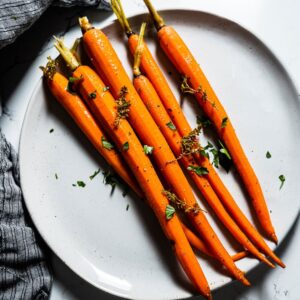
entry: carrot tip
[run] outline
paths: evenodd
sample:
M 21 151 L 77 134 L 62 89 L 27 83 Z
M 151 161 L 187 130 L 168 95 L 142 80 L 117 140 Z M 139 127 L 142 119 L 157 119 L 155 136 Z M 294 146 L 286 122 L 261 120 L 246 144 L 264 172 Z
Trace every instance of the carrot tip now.
M 277 246 L 278 244 L 278 239 L 275 233 L 273 233 L 270 237 L 271 241 L 273 241 Z
M 261 259 L 262 261 L 263 262 L 267 265 L 272 268 L 275 268 L 275 265 L 269 261 L 269 260 L 264 257 L 264 258 Z

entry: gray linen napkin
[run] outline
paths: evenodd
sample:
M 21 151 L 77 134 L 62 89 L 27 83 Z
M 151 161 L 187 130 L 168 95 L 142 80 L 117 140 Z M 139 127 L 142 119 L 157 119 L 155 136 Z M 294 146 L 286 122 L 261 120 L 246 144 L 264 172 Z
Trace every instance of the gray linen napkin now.
M 44 251 L 41 247 L 41 241 L 35 231 L 25 210 L 19 182 L 19 175 L 17 154 L 6 140 L 0 129 L 0 300 L 25 300 L 48 299 L 52 283 L 52 276 L 46 262 Z M 53 2 L 53 0 L 0 0 L 0 49 L 12 42 L 23 32 L 27 29 L 37 20 L 50 4 L 69 7 L 74 5 L 87 6 L 94 6 L 101 9 L 110 9 L 108 0 L 57 0 Z M 1 116 L 1 98 L 0 100 L 0 118 Z
M 31 26 L 42 14 L 48 7 L 51 4 L 68 7 L 73 6 L 92 6 L 96 7 L 100 9 L 110 10 L 109 0 L 57 0 L 53 2 L 53 0 L 19 0 L 15 1 L 9 0 L 0 0 L 0 49 L 9 44 L 13 42 L 17 37 Z

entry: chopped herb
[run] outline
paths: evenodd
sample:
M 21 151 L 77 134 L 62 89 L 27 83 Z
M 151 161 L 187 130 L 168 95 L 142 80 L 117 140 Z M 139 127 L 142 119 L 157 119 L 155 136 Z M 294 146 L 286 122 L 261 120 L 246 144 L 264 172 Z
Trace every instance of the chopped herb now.
M 286 179 L 284 175 L 280 175 L 279 178 L 279 180 L 281 181 L 280 190 L 282 188 L 286 180 Z
M 88 94 L 89 98 L 94 99 L 95 99 L 97 95 L 96 94 L 96 90 L 93 92 L 89 93 L 89 96 Z
M 170 121 L 171 122 L 166 123 L 166 124 L 172 131 L 176 131 L 176 128 L 174 124 Z
M 49 133 L 51 133 L 55 130 L 53 128 L 49 130 Z
M 209 158 L 209 153 L 207 152 L 206 151 L 203 147 L 201 150 L 200 148 L 200 155 L 204 157 Z
M 214 148 L 209 151 L 212 153 L 213 157 L 213 162 L 212 162 L 215 167 L 218 168 L 219 168 L 220 161 L 219 158 L 219 153 L 217 149 Z
M 144 145 L 143 150 L 146 155 L 151 155 L 153 151 L 154 147 L 146 145 Z
M 127 212 L 129 209 L 129 204 L 127 204 L 126 209 Z
M 58 179 L 58 176 L 56 172 L 55 175 L 55 179 Z
M 208 141 L 206 147 L 205 145 L 204 149 L 207 150 L 215 147 Z
M 130 109 L 131 103 L 125 99 L 128 92 L 128 90 L 126 86 L 123 86 L 119 95 L 119 97 L 120 98 L 116 99 L 116 104 L 117 111 L 116 118 L 114 121 L 114 125 L 117 129 L 121 120 L 122 119 L 126 119 L 128 116 Z
M 103 181 L 105 185 L 111 185 L 111 193 L 112 195 L 118 182 L 118 180 L 115 175 L 111 173 L 112 172 L 108 170 L 108 171 L 103 172 L 104 178 L 103 176 Z
M 103 92 L 105 92 L 109 90 L 111 88 L 109 86 L 105 86 L 104 88 L 103 86 Z
M 76 184 L 72 184 L 73 187 L 76 187 Z
M 69 77 L 67 88 L 67 91 L 73 94 L 75 93 L 74 88 L 74 83 L 77 81 L 82 79 L 82 77 L 79 78 L 75 77 Z
M 129 144 L 127 140 L 123 145 L 122 148 L 123 151 L 128 151 L 129 147 Z
M 172 206 L 168 204 L 166 207 L 165 213 L 167 221 L 168 220 L 170 220 L 173 216 L 175 213 L 175 208 Z
M 199 125 L 203 128 L 205 128 L 209 127 L 212 123 L 209 119 L 203 116 L 197 116 L 197 117 L 196 121 L 198 125 Z
M 104 136 L 102 136 L 101 139 L 102 145 L 105 149 L 110 150 L 114 148 L 114 147 L 111 143 L 106 140 Z
M 191 165 L 187 167 L 187 170 L 195 172 L 198 176 L 202 176 L 208 174 L 209 172 L 207 168 L 200 166 L 195 166 Z
M 224 154 L 230 161 L 231 159 L 231 157 L 229 153 L 221 141 L 220 140 L 218 141 L 221 147 L 219 151 L 220 151 L 220 153 Z
M 77 181 L 77 186 L 84 188 L 86 186 L 85 182 L 81 181 Z
M 224 117 L 222 120 L 221 128 L 225 128 L 227 125 L 228 121 L 228 117 Z
M 268 150 L 266 153 L 266 158 L 269 158 L 267 159 L 271 158 L 271 154 Z
M 96 170 L 93 174 L 89 176 L 90 180 L 92 180 L 100 173 L 100 169 Z

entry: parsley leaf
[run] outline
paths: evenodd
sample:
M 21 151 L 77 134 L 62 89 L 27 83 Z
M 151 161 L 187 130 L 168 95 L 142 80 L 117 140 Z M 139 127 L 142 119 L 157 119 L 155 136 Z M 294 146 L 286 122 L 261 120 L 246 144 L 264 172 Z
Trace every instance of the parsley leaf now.
M 89 176 L 90 180 L 92 180 L 100 173 L 100 169 L 96 170 L 93 174 Z
M 88 94 L 89 98 L 94 99 L 95 99 L 97 95 L 96 94 L 96 90 L 93 92 L 89 93 L 89 96 Z
M 170 121 L 171 122 L 166 123 L 166 124 L 172 131 L 176 131 L 176 128 L 174 124 Z
M 280 190 L 282 188 L 286 180 L 286 179 L 284 175 L 280 175 L 279 178 L 279 180 L 281 181 Z
M 202 128 L 206 128 L 210 126 L 213 123 L 210 121 L 211 120 L 203 116 L 197 116 L 196 118 L 196 122 L 197 124 L 202 126 Z
M 55 179 L 58 179 L 58 176 L 56 172 L 55 175 Z
M 127 140 L 123 145 L 122 147 L 123 151 L 128 151 L 129 147 L 129 144 Z
M 228 122 L 228 117 L 227 116 L 222 119 L 221 128 L 225 128 Z
M 111 143 L 106 140 L 104 136 L 102 136 L 101 139 L 102 145 L 105 149 L 110 150 L 114 148 L 114 147 Z
M 84 188 L 86 186 L 85 182 L 81 181 L 77 181 L 77 186 Z
M 168 204 L 166 207 L 165 213 L 167 221 L 168 220 L 170 220 L 173 216 L 175 213 L 175 208 L 172 206 Z
M 218 141 L 221 147 L 219 151 L 220 151 L 220 153 L 224 154 L 230 161 L 231 159 L 231 157 L 229 153 L 221 141 L 220 140 Z
M 127 204 L 126 209 L 127 212 L 129 209 L 129 204 Z
M 268 159 L 272 157 L 271 153 L 268 151 L 266 153 L 266 158 L 268 158 Z
M 152 153 L 154 149 L 154 147 L 146 145 L 144 145 L 143 150 L 146 155 L 148 155 L 152 154 Z
M 51 133 L 55 130 L 53 128 L 49 130 L 49 133 Z
M 208 174 L 209 172 L 207 168 L 200 166 L 195 166 L 191 165 L 187 167 L 187 170 L 195 172 L 198 176 L 202 176 Z
M 214 148 L 209 151 L 213 154 L 213 162 L 212 162 L 215 167 L 218 168 L 219 168 L 220 163 L 219 154 L 218 150 Z
M 112 174 L 110 170 L 103 172 L 104 178 L 103 176 L 103 181 L 105 185 L 111 185 L 111 193 L 112 195 L 118 182 L 118 180 L 114 174 Z

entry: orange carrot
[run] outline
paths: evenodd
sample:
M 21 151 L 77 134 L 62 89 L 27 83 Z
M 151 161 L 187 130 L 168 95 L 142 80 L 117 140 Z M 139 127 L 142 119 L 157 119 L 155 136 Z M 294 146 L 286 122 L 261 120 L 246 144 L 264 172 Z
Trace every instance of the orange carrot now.
M 213 123 L 218 134 L 221 140 L 223 140 L 244 183 L 259 221 L 267 236 L 276 243 L 278 242 L 270 217 L 269 211 L 258 180 L 242 148 L 229 118 L 221 103 L 217 97 L 200 67 L 184 42 L 175 30 L 171 26 L 166 26 L 163 20 L 156 11 L 149 0 L 144 0 L 154 20 L 158 32 L 158 36 L 161 47 L 180 73 L 186 77 L 191 86 L 190 91 L 193 91 L 201 107 L 205 113 Z
M 142 193 L 135 180 L 131 172 L 126 165 L 124 161 L 114 149 L 106 149 L 101 142 L 101 139 L 105 138 L 103 131 L 95 121 L 86 106 L 77 94 L 72 93 L 68 91 L 68 87 L 69 81 L 61 74 L 57 72 L 55 62 L 49 58 L 49 62 L 45 68 L 42 68 L 48 85 L 51 92 L 58 102 L 63 106 L 73 119 L 78 126 L 97 150 L 122 179 L 132 188 L 139 197 L 142 197 Z
M 184 223 L 181 223 L 183 230 L 186 236 L 190 243 L 194 248 L 198 250 L 202 253 L 206 255 L 214 258 L 213 254 L 212 253 L 207 247 L 202 240 L 197 237 Z M 241 260 L 249 255 L 249 252 L 247 251 L 241 251 L 232 256 L 232 259 L 235 261 Z
M 142 100 L 166 139 L 169 145 L 176 156 L 180 157 L 182 153 L 182 140 L 175 126 L 172 131 L 166 124 L 171 123 L 170 118 L 160 99 L 150 81 L 140 72 L 139 65 L 142 55 L 144 47 L 142 40 L 145 22 L 142 26 L 138 44 L 135 55 L 134 64 L 134 85 Z M 180 161 L 186 170 L 191 170 L 190 174 L 197 187 L 220 220 L 224 225 L 241 245 L 259 259 L 271 267 L 274 267 L 256 248 L 247 237 L 240 229 L 232 219 L 225 209 L 208 182 L 203 176 L 208 170 L 198 165 L 194 162 L 192 157 L 190 155 L 186 156 L 182 156 Z M 174 161 L 169 163 L 173 165 Z M 198 172 L 202 174 L 197 174 Z
M 80 23 L 83 33 L 83 41 L 86 51 L 97 71 L 103 78 L 105 83 L 110 86 L 110 90 L 115 98 L 120 97 L 120 93 L 126 86 L 126 94 L 124 95 L 127 103 L 130 103 L 130 110 L 128 114 L 128 120 L 143 143 L 154 147 L 153 157 L 158 167 L 173 191 L 177 194 L 179 198 L 186 202 L 189 207 L 198 206 L 190 186 L 181 169 L 178 163 L 166 164 L 166 162 L 176 159 L 173 154 L 167 143 L 133 86 L 118 57 L 108 39 L 101 30 L 93 28 L 86 17 L 80 19 Z M 226 267 L 229 272 L 237 279 L 249 286 L 248 281 L 234 263 L 232 259 L 212 229 L 201 210 L 195 215 L 191 210 L 188 215 L 199 233 L 212 250 L 215 255 Z
M 99 77 L 89 66 L 79 66 L 74 57 L 71 64 L 69 58 L 71 54 L 58 39 L 57 48 L 66 60 L 68 65 L 73 71 L 73 76 L 77 78 L 81 78 L 76 85 L 77 89 L 98 120 L 110 134 L 112 138 L 134 174 L 147 199 L 168 239 L 170 240 L 176 255 L 187 275 L 201 294 L 211 300 L 210 290 L 206 279 L 183 231 L 179 220 L 174 212 L 169 217 L 167 214 L 167 209 L 169 205 L 167 198 L 163 194 L 164 189 L 147 155 L 144 153 L 143 148 L 133 129 L 127 120 L 122 120 L 116 128 L 115 121 L 118 115 L 116 108 L 116 102 Z
M 265 254 L 269 256 L 278 264 L 282 267 L 286 267 L 283 263 L 273 252 L 247 218 L 238 206 L 230 193 L 210 163 L 208 158 L 195 153 L 194 155 L 197 163 L 208 169 L 208 174 L 204 175 L 208 180 L 218 197 L 240 227 L 253 243 L 257 247 Z M 192 130 L 183 113 L 179 104 L 171 90 L 168 83 L 152 55 L 148 48 L 146 43 L 144 42 L 143 54 L 141 58 L 141 69 L 153 85 L 171 119 L 181 136 L 187 136 Z M 139 36 L 133 32 L 122 8 L 120 0 L 112 0 L 112 7 L 120 22 L 128 38 L 128 43 L 131 52 L 134 56 L 138 43 Z

